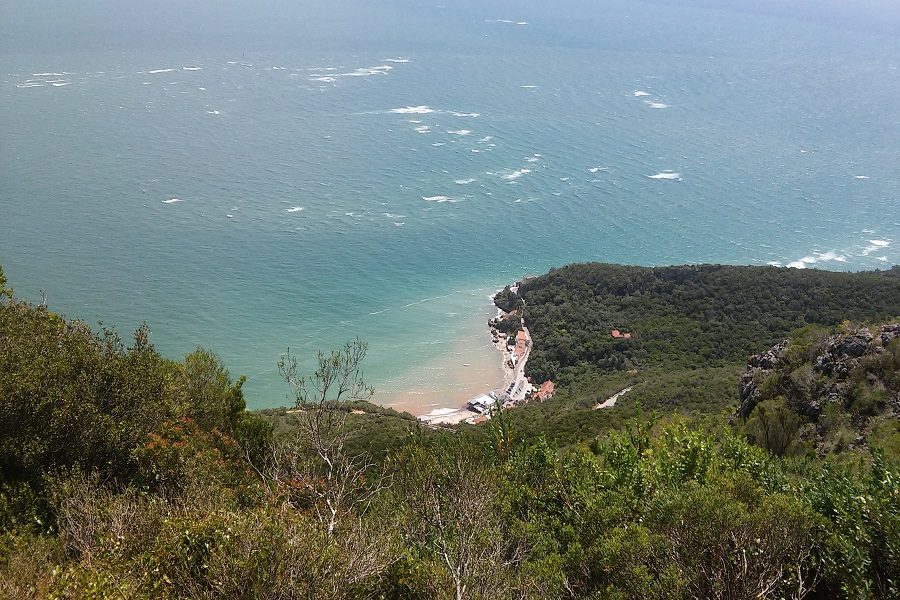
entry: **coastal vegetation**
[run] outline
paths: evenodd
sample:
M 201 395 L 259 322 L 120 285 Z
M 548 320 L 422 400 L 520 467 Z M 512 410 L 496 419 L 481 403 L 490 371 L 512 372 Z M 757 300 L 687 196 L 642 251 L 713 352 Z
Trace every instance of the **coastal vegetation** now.
M 524 407 L 512 417 L 520 430 L 551 436 L 561 446 L 582 442 L 599 430 L 618 425 L 644 410 L 719 417 L 730 414 L 739 403 L 738 381 L 750 356 L 769 348 L 800 328 L 817 327 L 827 331 L 845 322 L 878 322 L 900 315 L 900 269 L 855 273 L 761 267 L 707 265 L 652 268 L 591 263 L 565 266 L 524 282 L 517 291 L 524 300 L 524 313 L 534 344 L 525 372 L 537 383 L 552 378 L 557 388 L 554 402 Z M 630 386 L 631 390 L 617 402 L 615 411 L 593 410 L 597 403 Z M 612 330 L 630 333 L 632 338 L 613 338 Z
M 564 278 L 601 317 L 578 311 L 575 292 L 555 295 L 540 277 L 523 292 L 527 325 L 558 336 L 565 315 L 582 314 L 565 328 L 589 346 L 572 346 L 572 357 L 591 357 L 588 330 L 605 339 L 607 327 L 633 332 L 634 351 L 623 351 L 623 365 L 585 359 L 568 362 L 552 337 L 544 359 L 563 383 L 557 399 L 494 415 L 486 425 L 433 430 L 400 413 L 370 405 L 371 389 L 359 375 L 367 345 L 359 340 L 315 357 L 309 370 L 290 353 L 278 364 L 295 406 L 256 414 L 245 411 L 241 378 L 233 379 L 213 352 L 200 349 L 177 361 L 159 356 L 142 326 L 127 345 L 114 331 L 93 329 L 16 298 L 0 275 L 0 598 L 894 598 L 900 596 L 900 447 L 894 414 L 898 399 L 897 280 L 892 274 L 819 274 L 680 267 L 651 285 L 658 273 L 623 266 L 641 283 L 627 301 L 598 280 L 579 286 L 575 270 Z M 701 282 L 689 305 L 721 310 L 720 323 L 700 324 L 684 306 L 667 306 L 698 276 Z M 763 297 L 736 283 L 744 278 L 747 285 L 768 281 L 772 301 L 788 305 L 767 309 Z M 592 410 L 595 402 L 629 386 L 635 386 L 614 409 Z M 815 301 L 788 295 L 793 280 Z M 650 323 L 672 333 L 668 341 L 654 336 Z M 729 304 L 758 311 L 745 320 Z

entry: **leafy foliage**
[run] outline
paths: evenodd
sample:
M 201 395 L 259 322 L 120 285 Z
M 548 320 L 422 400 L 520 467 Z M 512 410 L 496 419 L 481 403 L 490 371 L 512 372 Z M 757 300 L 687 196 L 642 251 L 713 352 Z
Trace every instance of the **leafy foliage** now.
M 691 371 L 657 367 L 598 374 L 590 370 L 560 388 L 558 400 L 494 415 L 485 427 L 427 431 L 405 415 L 345 399 L 368 397 L 358 368 L 365 348 L 360 342 L 321 357 L 316 372 L 303 375 L 288 358 L 282 366 L 298 405 L 257 418 L 243 410 L 242 379 L 233 382 L 218 358 L 202 349 L 178 363 L 158 356 L 142 327 L 129 348 L 110 331 L 99 332 L 14 299 L 10 292 L 0 306 L 0 597 L 17 598 L 524 598 L 894 598 L 900 596 L 900 464 L 892 453 L 860 447 L 849 457 L 779 456 L 758 446 L 720 419 L 643 413 L 637 400 L 659 407 L 720 405 L 724 387 L 706 388 L 703 381 L 735 381 L 738 374 L 727 361 Z M 791 432 L 788 390 L 819 391 L 823 382 L 802 366 L 815 353 L 816 335 L 807 329 L 790 351 L 791 368 L 760 387 L 768 395 L 759 406 Z M 896 353 L 881 352 L 876 360 L 860 360 L 860 380 L 849 371 L 850 407 L 875 402 L 860 381 L 892 390 Z M 613 410 L 592 410 L 595 401 L 630 385 L 634 398 Z M 377 433 L 377 451 L 368 451 L 364 436 Z M 882 439 L 893 439 L 889 421 L 880 421 Z M 845 414 L 823 412 L 821 417 L 841 424 Z
M 835 273 L 826 271 L 713 265 L 649 268 L 591 263 L 567 266 L 526 282 L 519 290 L 526 302 L 525 316 L 535 343 L 526 370 L 539 381 L 554 379 L 566 384 L 586 374 L 664 366 L 668 369 L 723 366 L 745 361 L 748 356 L 770 346 L 793 330 L 810 323 L 833 326 L 845 320 L 883 320 L 900 314 L 900 280 L 877 273 Z M 613 328 L 632 333 L 632 339 L 614 339 L 610 334 Z

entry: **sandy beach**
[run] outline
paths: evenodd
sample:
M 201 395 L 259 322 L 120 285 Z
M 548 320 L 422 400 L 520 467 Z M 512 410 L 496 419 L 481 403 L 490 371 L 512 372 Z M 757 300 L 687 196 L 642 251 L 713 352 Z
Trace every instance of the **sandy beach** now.
M 374 402 L 419 416 L 441 409 L 458 409 L 465 406 L 468 401 L 498 387 L 503 380 L 502 355 L 492 343 L 487 321 L 496 315 L 496 309 L 486 297 L 484 308 L 468 321 L 464 330 L 447 343 L 445 352 L 438 358 L 404 372 L 376 391 Z

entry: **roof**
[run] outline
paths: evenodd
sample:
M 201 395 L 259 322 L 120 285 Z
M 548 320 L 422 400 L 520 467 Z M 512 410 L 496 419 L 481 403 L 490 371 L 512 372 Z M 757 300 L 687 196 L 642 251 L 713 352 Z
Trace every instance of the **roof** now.
M 548 399 L 553 395 L 555 390 L 555 386 L 552 380 L 548 380 L 543 383 L 537 393 L 538 399 L 542 401 Z

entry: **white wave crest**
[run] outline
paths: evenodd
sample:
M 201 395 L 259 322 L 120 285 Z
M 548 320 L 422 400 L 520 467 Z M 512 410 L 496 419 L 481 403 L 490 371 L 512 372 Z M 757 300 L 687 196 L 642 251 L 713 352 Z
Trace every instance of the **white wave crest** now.
M 434 196 L 423 196 L 422 200 L 430 202 L 441 203 L 453 203 L 458 202 L 458 199 L 443 195 L 436 195 Z
M 657 102 L 649 101 L 644 101 L 650 108 L 655 109 L 666 109 L 671 108 L 671 106 L 667 104 Z
M 868 256 L 876 251 L 882 250 L 890 246 L 891 242 L 887 240 L 873 239 L 868 241 L 868 245 L 862 250 L 861 256 Z
M 471 134 L 471 130 L 461 129 L 459 130 L 453 130 L 446 132 L 449 134 L 461 136 L 465 136 Z
M 379 65 L 381 66 L 369 67 L 364 67 L 358 68 L 351 72 L 336 74 L 335 77 L 366 77 L 376 75 L 384 75 L 395 67 L 388 65 Z
M 169 199 L 160 201 L 164 204 L 172 204 L 182 202 L 182 200 L 178 198 L 173 198 Z
M 816 262 L 816 258 L 812 256 L 806 256 L 791 262 L 786 265 L 788 268 L 805 269 L 808 264 L 813 264 Z
M 304 207 L 299 206 L 295 206 L 286 209 L 286 212 L 290 213 L 294 213 L 303 211 Z
M 821 262 L 828 262 L 833 261 L 842 262 L 846 262 L 848 258 L 833 251 L 821 252 L 816 252 L 812 255 L 808 255 L 794 261 L 789 262 L 786 266 L 790 268 L 804 269 L 809 265 L 815 264 Z
M 168 73 L 173 72 L 177 69 L 172 68 L 168 68 L 166 69 L 159 69 L 147 71 L 148 74 L 153 74 Z
M 634 92 L 634 96 L 637 97 L 643 97 L 650 96 L 651 94 L 647 92 L 639 90 L 638 90 Z
M 647 176 L 648 178 L 656 180 L 675 180 L 680 181 L 682 180 L 681 173 L 672 171 L 671 170 L 667 170 L 662 172 L 652 175 Z
M 396 114 L 426 114 L 435 113 L 434 109 L 433 109 L 425 105 L 420 106 L 410 106 L 399 108 L 392 109 L 388 112 Z
M 468 178 L 470 179 L 461 179 L 455 180 L 455 183 L 459 185 L 467 185 L 477 180 L 473 178 Z
M 532 170 L 527 168 L 517 170 L 501 175 L 502 179 L 512 181 L 532 172 Z

